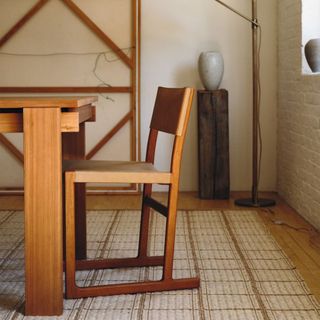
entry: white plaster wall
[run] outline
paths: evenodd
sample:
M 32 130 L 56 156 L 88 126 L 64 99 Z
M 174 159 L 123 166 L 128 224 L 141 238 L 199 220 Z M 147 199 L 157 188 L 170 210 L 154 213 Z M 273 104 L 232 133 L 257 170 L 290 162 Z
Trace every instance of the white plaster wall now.
M 278 143 L 278 191 L 283 198 L 306 219 L 319 229 L 320 225 L 320 102 L 320 75 L 303 75 L 301 48 L 303 39 L 301 25 L 301 0 L 281 0 L 279 4 L 279 76 Z
M 202 89 L 197 70 L 197 62 L 200 52 L 208 50 L 220 50 L 225 62 L 225 71 L 221 86 L 229 91 L 230 162 L 231 190 L 249 190 L 251 186 L 251 72 L 251 25 L 213 0 L 164 0 L 160 1 L 142 0 L 142 43 L 141 94 L 141 116 L 142 156 L 145 151 L 146 137 L 154 99 L 157 86 L 192 86 Z M 263 157 L 260 190 L 275 190 L 276 182 L 276 136 L 277 126 L 276 115 L 277 93 L 277 0 L 267 1 L 258 1 L 258 13 L 263 32 L 261 63 L 262 102 L 261 111 L 261 122 L 263 134 Z M 196 190 L 198 185 L 196 103 L 194 105 L 183 158 L 181 190 Z M 75 27 L 76 19 L 71 18 L 68 22 L 75 37 L 83 39 L 76 49 L 85 50 L 89 46 L 94 51 L 101 49 L 101 44 L 94 39 L 80 26 Z M 13 163 L 0 150 L 1 162 L 7 163 L 7 173 L 0 173 L 0 185 L 22 185 L 21 169 L 12 170 Z M 226 0 L 227 3 L 249 16 L 251 15 L 251 0 Z M 99 7 L 104 0 L 93 0 L 89 3 L 81 0 L 82 5 L 86 5 L 93 14 L 98 7 L 96 18 L 103 24 L 104 12 Z M 160 150 L 160 166 L 167 167 L 167 152 L 170 142 L 162 139 Z M 72 72 L 66 64 L 64 70 L 66 77 L 59 77 L 54 72 L 53 77 L 55 86 L 60 81 L 62 85 L 69 84 Z M 29 82 L 16 72 L 13 78 L 7 71 L 2 73 L 2 82 Z M 83 62 L 75 60 L 86 76 L 79 76 L 79 83 L 88 82 L 92 84 L 93 80 L 89 75 L 91 70 L 85 68 Z M 28 47 L 28 36 L 30 40 L 32 24 L 29 32 L 25 30 L 26 39 L 15 40 L 25 41 L 23 47 L 12 41 L 10 45 L 16 49 L 32 51 L 33 47 Z M 1 24 L 8 25 L 22 14 L 23 8 L 19 0 L 17 7 L 21 12 L 7 16 Z M 99 130 L 89 129 L 89 144 L 101 134 Z M 102 114 L 117 112 L 117 108 L 108 103 Z M 17 0 L 1 0 L 0 6 L 14 4 Z M 50 21 L 38 21 L 40 27 L 50 24 L 54 25 L 54 19 Z M 65 41 L 62 46 L 54 48 L 60 50 L 68 48 L 69 41 Z M 126 39 L 121 39 L 120 46 L 126 46 Z M 44 80 L 48 84 L 52 80 L 51 75 Z M 30 0 L 25 0 L 24 5 L 35 2 Z M 110 149 L 114 152 L 119 144 Z M 106 156 L 111 150 L 104 150 Z M 120 0 L 119 4 L 129 0 Z M 58 40 L 53 36 L 52 41 Z M 60 6 L 53 3 L 52 6 Z M 44 46 L 40 44 L 40 50 Z
M 230 160 L 231 182 L 231 190 L 249 190 L 251 186 L 251 93 L 251 27 L 249 23 L 212 0 L 165 0 L 161 1 L 143 1 L 142 16 L 142 138 L 146 135 L 155 90 L 158 85 L 181 86 L 191 85 L 202 89 L 197 70 L 197 60 L 200 52 L 210 50 L 219 50 L 223 54 L 225 65 L 225 71 L 221 86 L 229 91 Z M 264 190 L 275 190 L 276 172 L 276 149 L 277 59 L 276 55 L 277 49 L 276 41 L 277 25 L 276 21 L 277 13 L 276 0 L 259 1 L 258 12 L 263 31 L 261 62 L 262 101 L 261 112 L 261 121 L 263 133 L 263 151 L 262 170 L 260 188 Z M 183 160 L 182 177 L 182 190 L 197 190 L 197 141 L 196 104 L 193 109 Z M 246 0 L 225 1 L 245 14 L 251 17 L 251 2 Z M 165 162 L 165 152 L 162 153 L 163 163 Z M 144 138 L 141 145 L 145 145 Z
M 106 58 L 114 62 L 107 62 L 103 56 L 96 62 L 97 53 L 111 50 L 101 41 L 59 0 L 51 0 L 36 14 L 0 49 L 0 53 L 24 54 L 19 56 L 7 54 L 0 54 L 0 86 L 97 86 L 102 83 L 94 74 L 93 70 L 96 64 L 96 75 L 106 83 L 116 86 L 125 86 L 130 84 L 130 74 L 127 67 L 111 52 L 106 54 Z M 116 43 L 121 48 L 129 48 L 131 39 L 130 30 L 130 1 L 124 0 L 77 0 L 76 2 L 84 12 L 98 24 Z M 98 141 L 129 111 L 130 97 L 126 94 L 104 94 L 99 96 L 99 101 L 97 107 L 97 121 L 93 123 L 88 123 L 86 129 L 86 141 L 87 151 L 91 150 Z M 0 0 L 0 34 L 2 35 L 32 7 L 38 1 L 34 0 Z M 130 156 L 129 124 L 126 124 L 112 140 L 97 153 L 94 159 L 117 159 L 128 160 Z M 0 160 L 2 167 L 0 174 L 0 187 L 14 187 L 23 185 L 23 173 L 22 166 L 0 146 Z M 22 151 L 22 134 L 10 134 L 6 136 Z M 114 100 L 108 100 L 103 97 L 108 96 Z M 93 53 L 86 55 L 79 55 L 79 53 Z M 57 54 L 59 53 L 73 53 L 71 54 Z M 129 52 L 125 49 L 125 53 Z
M 302 46 L 302 67 L 303 73 L 311 74 L 312 72 L 305 58 L 304 51 L 304 47 L 307 42 L 311 39 L 318 38 L 320 37 L 320 0 L 304 0 L 300 3 L 302 4 L 301 8 L 302 28 L 301 32 L 302 40 L 301 42 Z

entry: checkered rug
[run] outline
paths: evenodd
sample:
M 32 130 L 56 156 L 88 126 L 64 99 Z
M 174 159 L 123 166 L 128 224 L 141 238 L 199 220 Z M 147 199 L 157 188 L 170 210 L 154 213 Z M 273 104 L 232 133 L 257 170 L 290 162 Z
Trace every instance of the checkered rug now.
M 168 320 L 210 319 L 219 320 L 289 320 L 298 319 L 311 320 L 320 319 L 320 305 L 312 295 L 298 272 L 270 234 L 255 211 L 179 211 L 178 216 L 174 267 L 175 278 L 199 275 L 201 279 L 200 289 L 105 297 L 65 300 L 63 316 L 49 319 L 102 319 L 127 320 L 131 319 Z M 22 312 L 24 304 L 23 213 L 15 211 L 1 211 L 0 216 L 0 319 L 33 319 L 33 317 L 24 317 Z M 88 256 L 93 257 L 118 257 L 135 256 L 139 226 L 139 211 L 89 211 L 88 216 Z M 80 285 L 127 282 L 145 279 L 159 279 L 161 275 L 161 267 L 116 269 L 77 272 L 77 280 Z M 165 220 L 162 216 L 153 214 L 151 224 L 152 234 L 150 246 L 151 254 L 161 254 L 163 249 L 163 239 Z

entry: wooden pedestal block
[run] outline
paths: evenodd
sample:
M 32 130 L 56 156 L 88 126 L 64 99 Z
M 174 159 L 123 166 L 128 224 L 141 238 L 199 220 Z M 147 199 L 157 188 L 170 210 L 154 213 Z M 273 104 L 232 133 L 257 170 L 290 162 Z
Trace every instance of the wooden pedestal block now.
M 230 188 L 229 159 L 229 142 L 228 119 L 228 91 L 223 89 L 211 91 L 204 90 L 198 91 L 197 97 L 198 99 L 198 116 L 199 172 L 199 197 L 205 199 L 225 199 L 229 198 Z

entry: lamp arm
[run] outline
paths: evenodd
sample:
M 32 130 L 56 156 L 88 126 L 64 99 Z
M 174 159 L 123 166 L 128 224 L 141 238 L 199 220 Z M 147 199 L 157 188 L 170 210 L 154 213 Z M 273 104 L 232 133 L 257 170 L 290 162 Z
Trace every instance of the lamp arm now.
M 222 0 L 215 0 L 215 1 L 224 6 L 228 9 L 232 11 L 243 18 L 248 21 L 255 27 L 259 27 L 260 25 L 256 19 L 252 19 L 244 15 L 235 9 L 221 1 Z

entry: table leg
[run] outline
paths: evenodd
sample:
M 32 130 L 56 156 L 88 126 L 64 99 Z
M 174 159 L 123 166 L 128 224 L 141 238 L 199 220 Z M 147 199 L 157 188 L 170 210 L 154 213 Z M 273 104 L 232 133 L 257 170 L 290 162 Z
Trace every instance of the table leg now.
M 63 311 L 63 254 L 62 231 L 62 195 L 61 140 L 61 113 L 59 108 L 25 108 L 23 112 L 24 140 L 24 147 L 25 215 L 25 296 L 26 304 L 25 309 L 26 315 L 60 315 Z
M 86 245 L 87 247 L 86 238 L 86 189 L 85 184 L 77 184 L 75 188 L 75 199 L 76 221 L 76 258 L 80 260 L 81 259 L 86 259 Z M 62 135 L 63 139 L 63 159 L 73 160 L 74 159 L 85 159 L 85 125 L 83 122 L 80 126 L 80 131 L 73 133 L 65 133 Z

